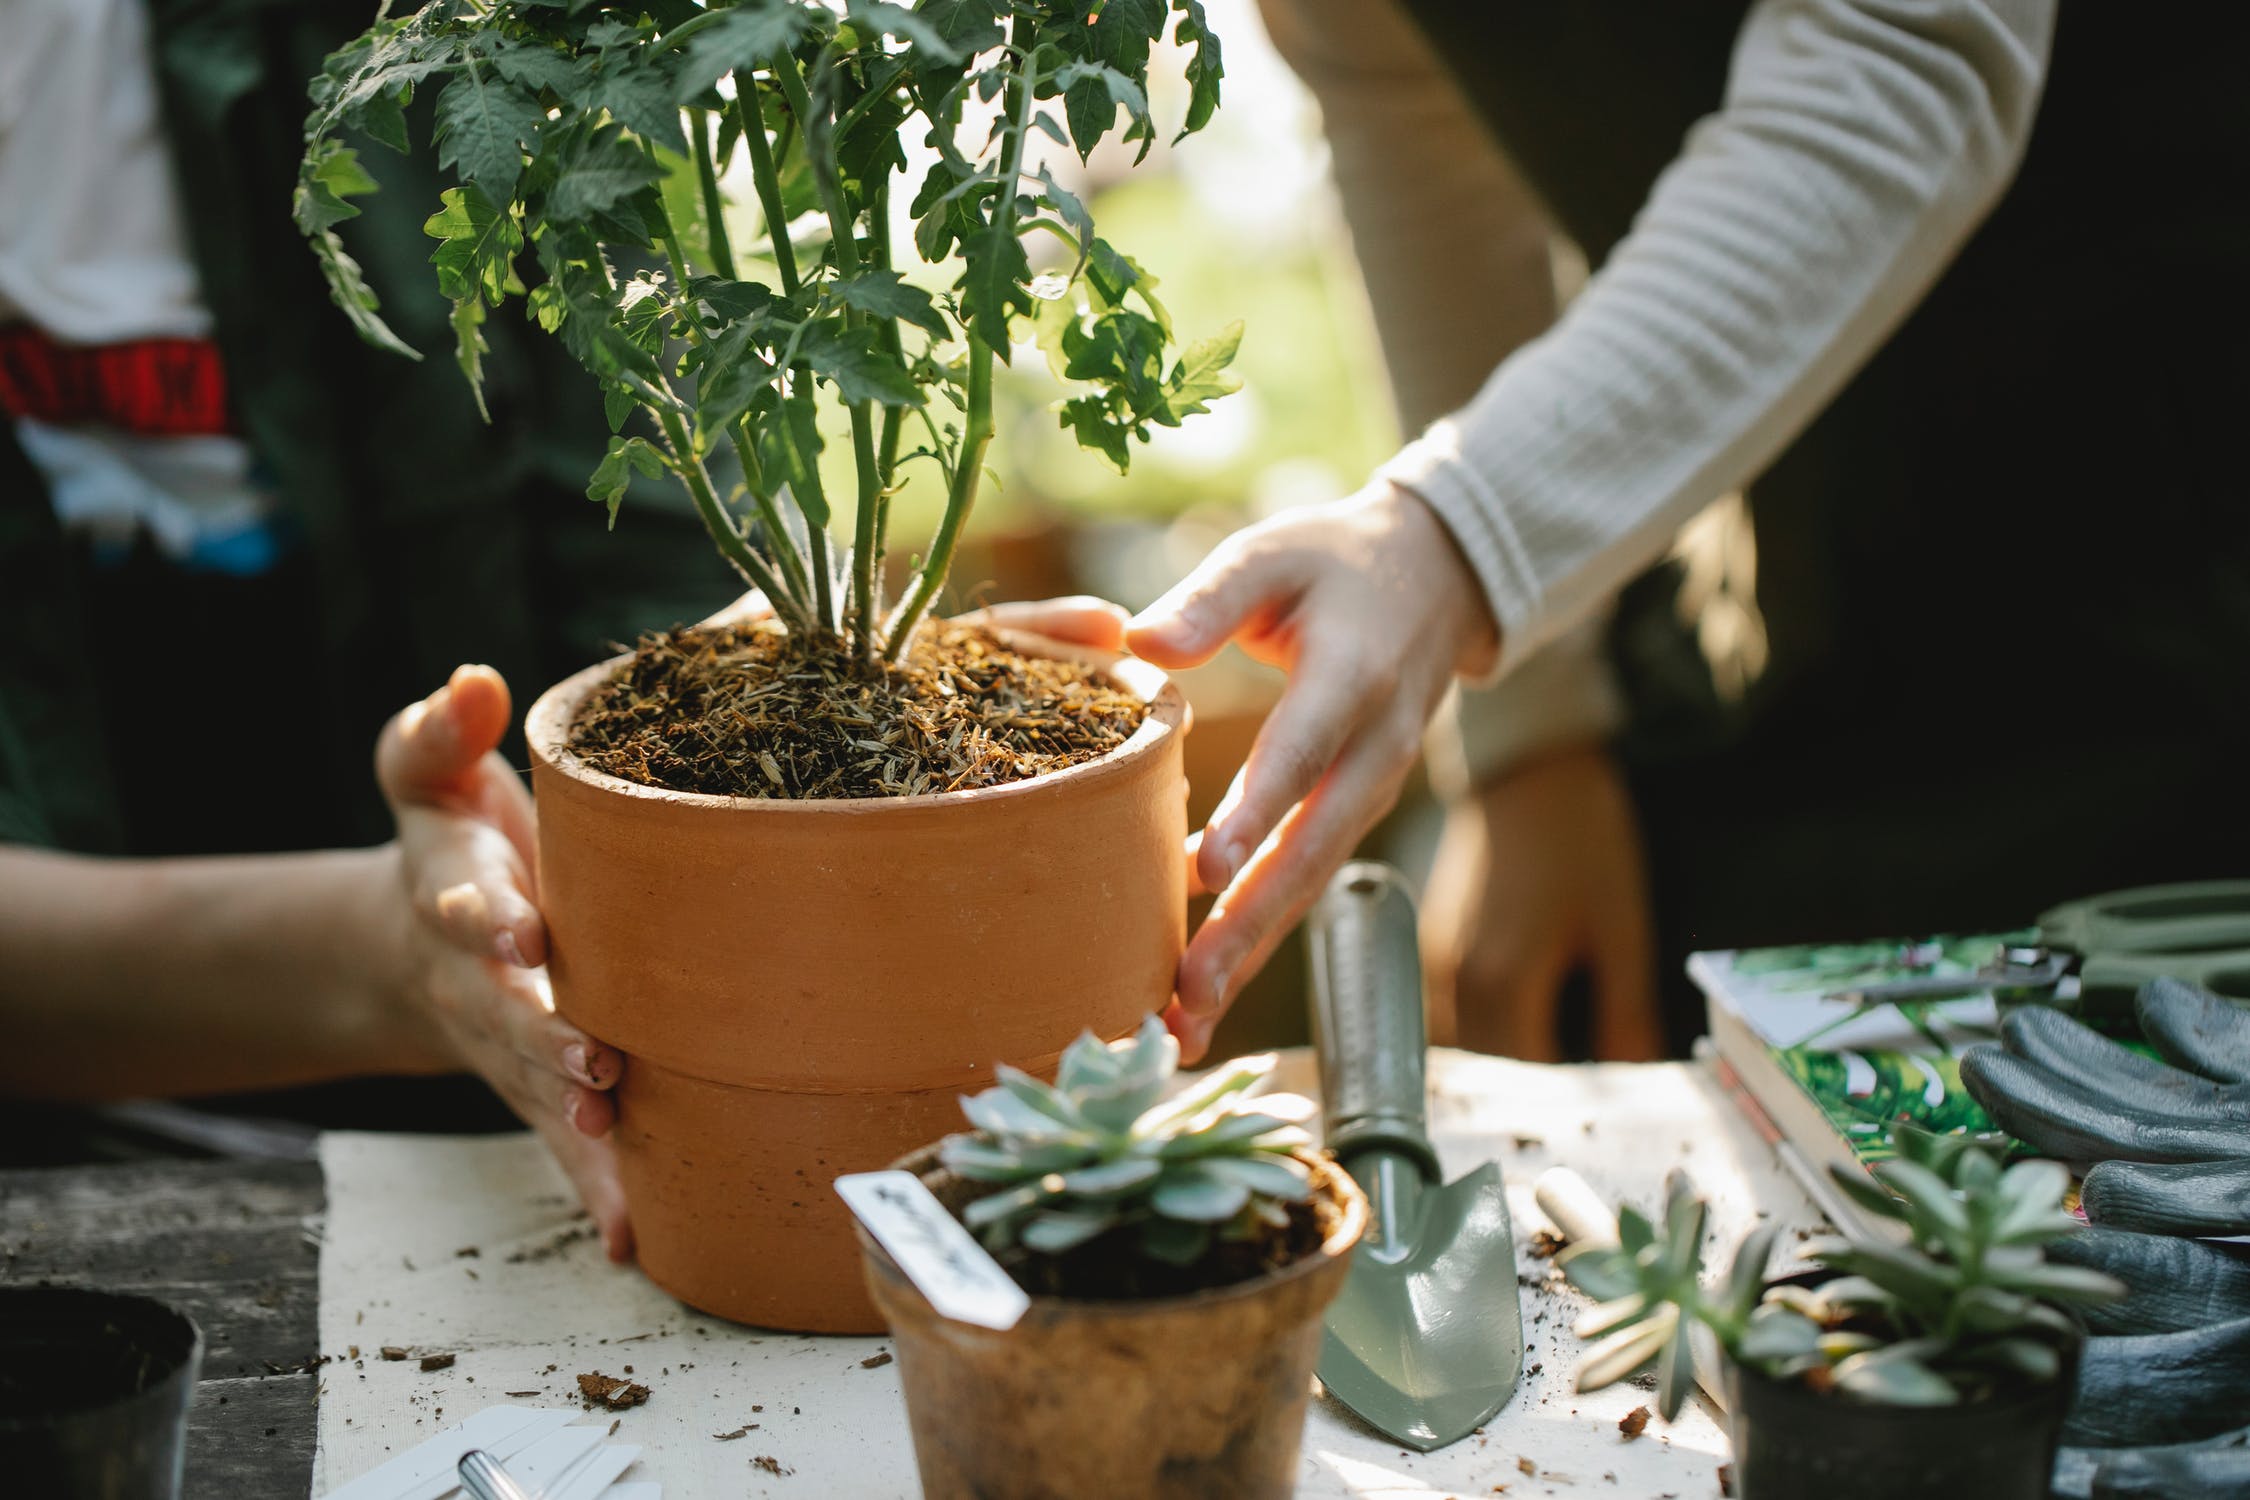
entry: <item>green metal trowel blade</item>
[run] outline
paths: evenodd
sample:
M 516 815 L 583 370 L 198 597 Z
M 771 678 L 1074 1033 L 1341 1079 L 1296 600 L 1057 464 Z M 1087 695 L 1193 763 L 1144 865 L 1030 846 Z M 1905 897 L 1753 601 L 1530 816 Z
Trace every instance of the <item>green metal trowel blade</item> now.
M 1346 1163 L 1375 1208 L 1369 1234 L 1357 1249 L 1345 1287 L 1326 1315 L 1318 1373 L 1328 1392 L 1372 1426 L 1400 1442 L 1426 1453 L 1470 1435 L 1505 1403 L 1520 1377 L 1523 1341 L 1512 1230 L 1499 1168 L 1489 1162 L 1450 1185 L 1430 1187 L 1410 1159 L 1373 1150 Z

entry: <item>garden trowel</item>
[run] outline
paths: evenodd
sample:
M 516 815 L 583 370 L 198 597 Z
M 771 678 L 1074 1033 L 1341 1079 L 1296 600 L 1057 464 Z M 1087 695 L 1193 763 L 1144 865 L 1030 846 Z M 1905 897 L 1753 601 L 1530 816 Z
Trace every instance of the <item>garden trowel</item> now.
M 1469 1435 L 1505 1402 L 1520 1376 L 1523 1342 L 1512 1231 L 1498 1165 L 1490 1162 L 1446 1185 L 1425 1127 L 1425 1030 L 1415 914 L 1411 896 L 1398 872 L 1380 863 L 1354 862 L 1334 876 L 1310 920 L 1313 1031 L 1319 1060 L 1327 1145 L 1371 1200 L 1371 1224 L 1354 1257 L 1345 1287 L 1327 1313 L 1318 1373 L 1329 1393 L 1388 1437 L 1426 1452 Z

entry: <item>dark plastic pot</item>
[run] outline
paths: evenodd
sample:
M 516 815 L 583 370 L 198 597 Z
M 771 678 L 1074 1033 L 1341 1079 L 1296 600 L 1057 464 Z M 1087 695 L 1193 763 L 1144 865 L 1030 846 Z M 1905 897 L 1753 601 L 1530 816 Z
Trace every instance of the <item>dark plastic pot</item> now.
M 2042 1388 L 1953 1408 L 1879 1406 L 1818 1392 L 1799 1381 L 1778 1381 L 1728 1361 L 1725 1379 L 1733 1453 L 1734 1493 L 1743 1500 L 1898 1500 L 1902 1496 L 1962 1496 L 1977 1500 L 2044 1500 L 2074 1382 L 2077 1348 L 2066 1351 L 2062 1376 Z
M 9 1493 L 49 1500 L 174 1500 L 179 1495 L 186 1419 L 204 1347 L 195 1322 L 174 1308 L 150 1299 L 82 1289 L 0 1287 L 0 1477 Z

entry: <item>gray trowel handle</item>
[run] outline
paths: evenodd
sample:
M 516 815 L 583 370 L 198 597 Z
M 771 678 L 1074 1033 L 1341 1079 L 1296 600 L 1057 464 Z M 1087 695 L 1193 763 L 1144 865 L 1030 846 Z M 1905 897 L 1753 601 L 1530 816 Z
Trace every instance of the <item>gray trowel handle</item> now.
M 1309 929 L 1313 1033 L 1319 1061 L 1327 1146 L 1342 1159 L 1375 1147 L 1412 1156 L 1433 1181 L 1440 1172 L 1426 1132 L 1425 1083 L 1426 1038 L 1415 910 L 1403 878 L 1386 864 L 1363 861 L 1345 865 L 1331 881 L 1312 914 Z

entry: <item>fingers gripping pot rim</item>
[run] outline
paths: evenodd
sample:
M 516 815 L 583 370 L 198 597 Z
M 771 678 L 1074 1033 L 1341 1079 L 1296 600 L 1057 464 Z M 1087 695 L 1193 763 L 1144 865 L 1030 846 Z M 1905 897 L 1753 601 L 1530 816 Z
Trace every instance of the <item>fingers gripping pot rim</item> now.
M 617 1095 L 619 1165 L 643 1269 L 672 1295 L 719 1317 L 800 1331 L 875 1332 L 882 1328 L 859 1274 L 849 1215 L 830 1184 L 841 1173 L 875 1170 L 952 1126 L 961 1094 L 989 1083 L 995 1059 L 1046 1072 L 1080 1030 L 1119 1037 L 1169 997 L 1186 930 L 1184 699 L 1159 670 L 1137 660 L 1007 632 L 1015 648 L 1092 662 L 1150 706 L 1128 743 L 1093 761 L 1006 786 L 921 797 L 792 801 L 716 797 L 646 788 L 590 771 L 565 745 L 578 703 L 616 668 L 612 661 L 576 674 L 543 694 L 526 722 L 539 815 L 540 891 L 551 939 L 550 973 L 561 1014 L 629 1058 Z

